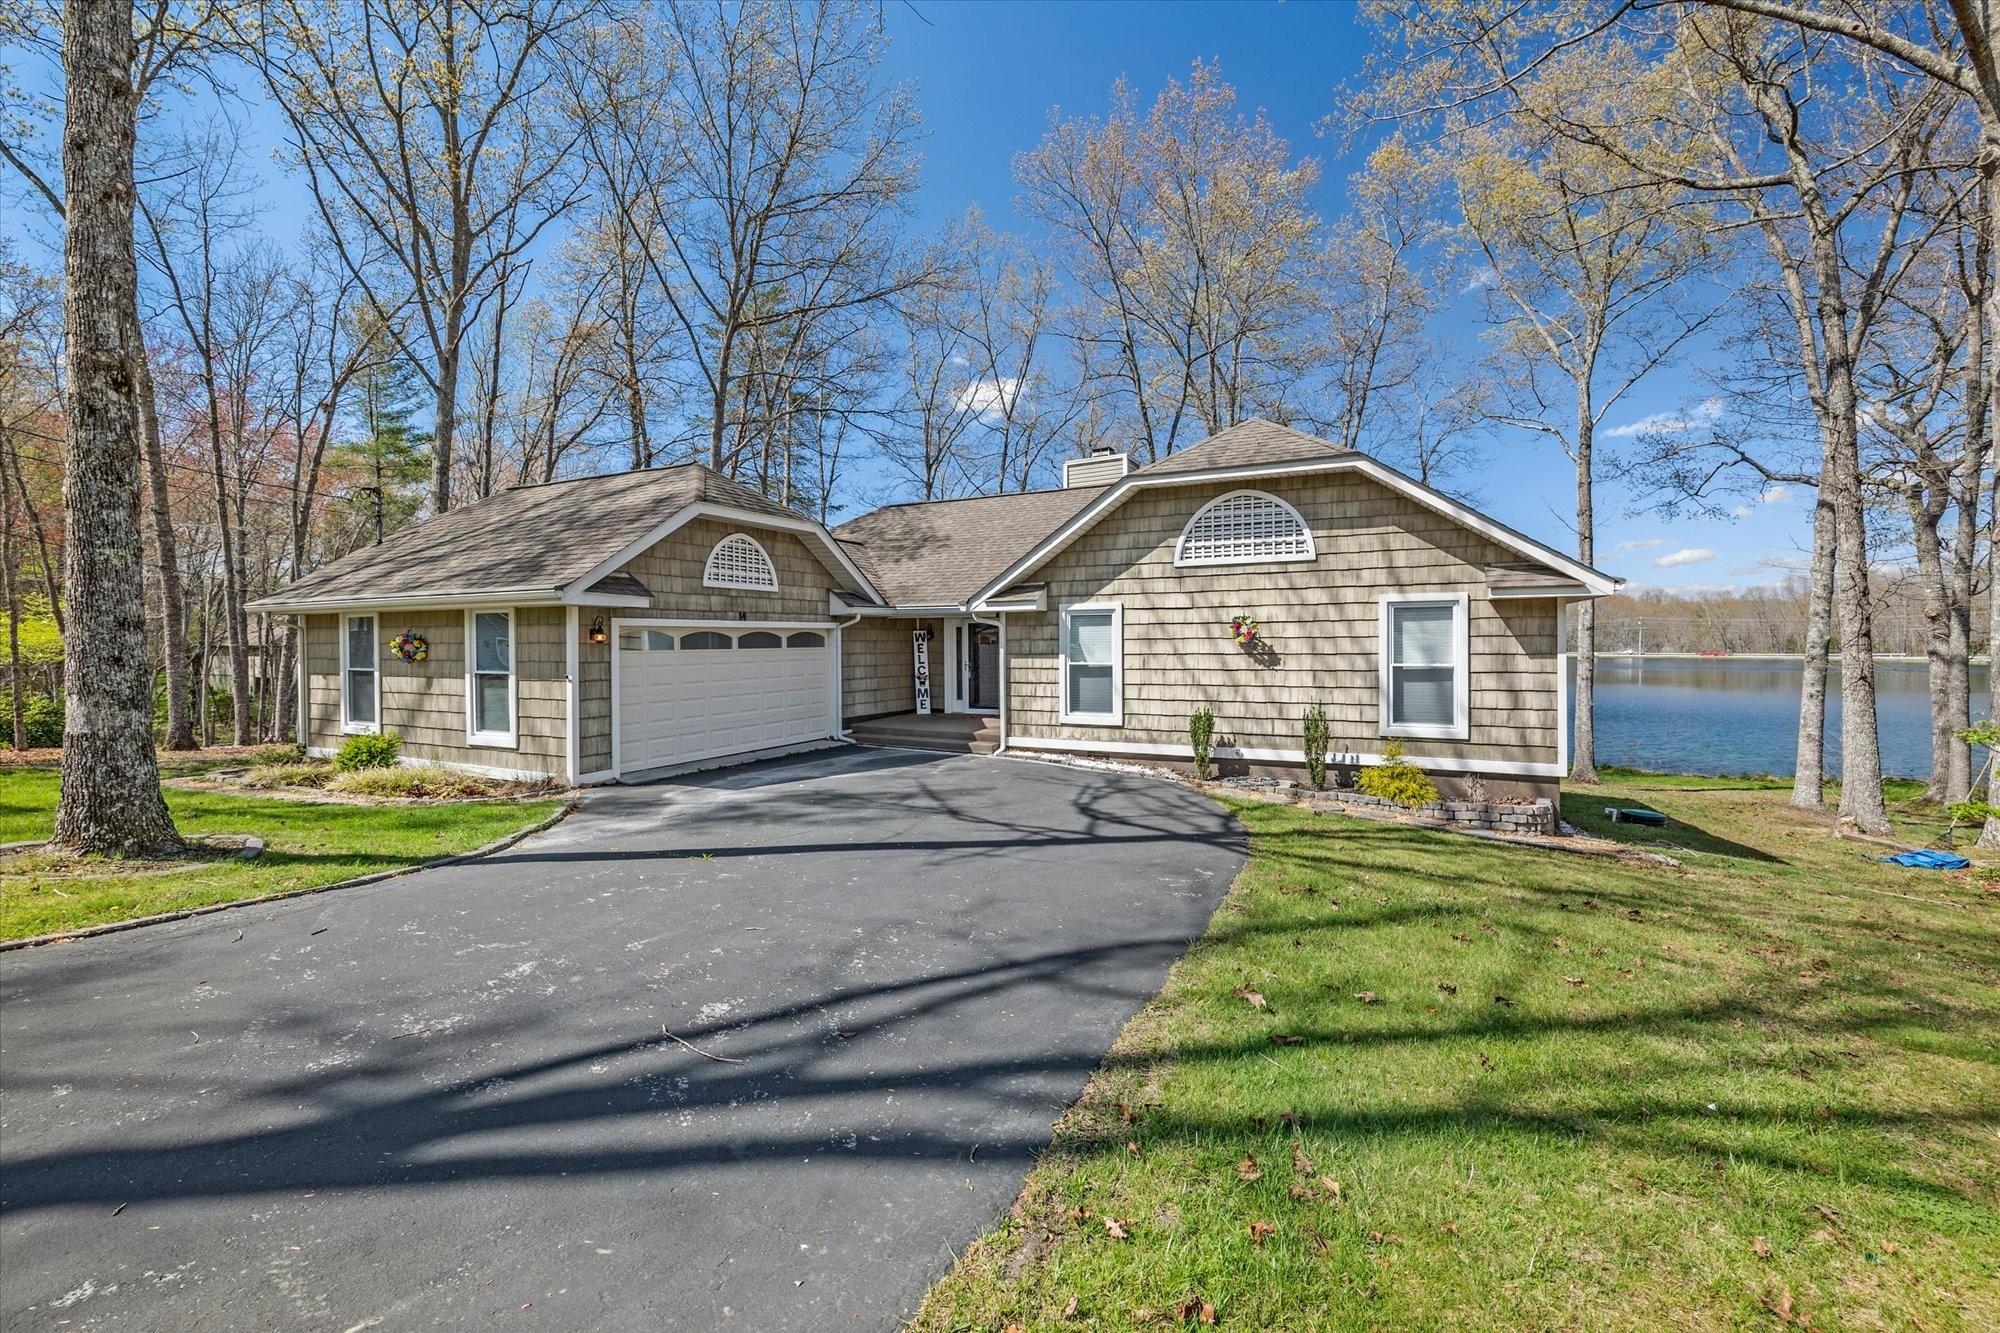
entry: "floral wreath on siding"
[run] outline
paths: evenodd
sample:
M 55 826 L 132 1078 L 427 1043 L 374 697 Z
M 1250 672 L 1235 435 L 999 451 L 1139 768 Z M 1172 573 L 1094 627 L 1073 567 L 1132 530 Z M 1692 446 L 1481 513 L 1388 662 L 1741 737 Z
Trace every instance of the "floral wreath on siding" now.
M 1230 627 L 1232 636 L 1237 645 L 1248 648 L 1258 642 L 1260 637 L 1260 628 L 1257 620 L 1246 613 L 1240 613 L 1231 618 Z
M 388 650 L 395 656 L 406 663 L 413 663 L 428 660 L 428 644 L 425 638 L 412 632 L 406 632 L 389 639 Z

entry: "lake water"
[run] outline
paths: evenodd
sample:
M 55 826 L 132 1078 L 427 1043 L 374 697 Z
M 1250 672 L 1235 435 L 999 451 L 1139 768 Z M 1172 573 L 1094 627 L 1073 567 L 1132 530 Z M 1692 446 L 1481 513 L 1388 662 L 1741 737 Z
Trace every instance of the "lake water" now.
M 1802 664 L 1782 659 L 1632 657 L 1598 658 L 1596 704 L 1597 762 L 1669 772 L 1792 775 L 1795 765 Z M 1921 662 L 1877 662 L 1877 713 L 1885 774 L 1924 778 L 1931 765 L 1927 669 Z M 1840 704 L 1837 669 L 1828 682 L 1827 772 L 1839 773 Z M 1988 666 L 1972 666 L 1973 714 L 1977 720 L 1987 715 Z

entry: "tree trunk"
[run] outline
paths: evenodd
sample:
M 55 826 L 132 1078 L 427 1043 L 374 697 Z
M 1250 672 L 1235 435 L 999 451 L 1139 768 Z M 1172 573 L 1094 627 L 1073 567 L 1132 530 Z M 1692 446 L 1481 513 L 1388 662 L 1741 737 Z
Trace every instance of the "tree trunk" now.
M 185 595 L 179 567 L 166 469 L 150 366 L 141 341 L 137 369 L 142 432 L 160 590 L 163 655 L 167 717 L 164 748 L 172 752 L 195 749 L 187 686 L 187 649 Z
M 1982 137 L 1979 163 L 1982 231 L 1980 238 L 1985 284 L 1985 318 L 1983 322 L 1987 404 L 1984 424 L 1988 458 L 2000 463 L 2000 390 L 2000 279 L 1989 270 L 1995 245 L 2000 239 L 2000 111 L 1986 99 L 1980 99 Z M 1989 717 L 2000 720 L 2000 661 L 2000 583 L 2000 521 L 1996 521 L 1989 539 L 1988 600 Z M 2000 849 L 2000 817 L 1989 816 L 1984 822 L 1976 845 L 1983 849 Z M 1985 14 L 1984 51 L 1993 51 L 1994 15 Z M 1985 799 L 1993 803 L 1991 772 Z M 1994 498 L 1995 513 L 2000 516 L 2000 496 Z
M 1832 505 L 1822 486 L 1816 493 L 1813 528 L 1814 541 L 1808 588 L 1808 619 L 1804 638 L 1800 714 L 1791 807 L 1816 812 L 1825 810 L 1824 740 L 1836 554 Z
M 8 619 L 9 685 L 12 747 L 18 751 L 27 749 L 22 671 L 19 632 L 20 608 L 15 573 L 12 488 L 4 467 L 0 469 L 0 579 L 4 579 L 4 594 Z
M 1873 613 L 1865 522 L 1865 504 L 1860 479 L 1855 390 L 1851 355 L 1846 348 L 1829 346 L 1829 400 L 1837 430 L 1833 474 L 1821 482 L 1833 489 L 1836 562 L 1834 585 L 1835 607 L 1841 637 L 1842 789 L 1839 816 L 1866 834 L 1885 835 L 1891 832 L 1883 793 L 1874 672 Z
M 142 548 L 139 531 L 140 427 L 137 378 L 137 281 L 133 233 L 136 94 L 131 77 L 136 53 L 130 5 L 109 0 L 64 0 L 62 43 L 66 90 L 62 159 L 67 192 L 64 303 L 67 383 L 64 500 L 67 531 L 65 570 L 68 617 L 65 670 L 67 702 L 61 781 L 52 844 L 82 853 L 167 854 L 183 845 L 162 796 L 151 728 L 151 675 L 145 638 Z
M 1599 781 L 1595 765 L 1594 726 L 1595 655 L 1597 643 L 1594 603 L 1586 599 L 1578 606 L 1576 654 L 1575 713 L 1569 781 L 1581 784 L 1595 784 Z M 1591 400 L 1587 383 L 1579 384 L 1576 450 L 1576 495 L 1579 559 L 1585 566 L 1594 563 L 1594 441 Z
M 1954 647 L 1963 650 L 1963 636 L 1958 633 L 1939 529 L 1942 515 L 1935 506 L 1938 499 L 1933 485 L 1912 489 L 1907 497 L 1925 626 L 1925 650 L 1930 711 L 1932 762 L 1925 795 L 1927 801 L 1938 803 L 1964 800 L 1962 785 L 1954 789 L 1954 770 L 1963 784 L 1965 747 L 1957 733 L 1968 724 L 1954 717 L 1954 705 L 1964 708 L 1965 661 L 1959 656 L 1954 674 Z

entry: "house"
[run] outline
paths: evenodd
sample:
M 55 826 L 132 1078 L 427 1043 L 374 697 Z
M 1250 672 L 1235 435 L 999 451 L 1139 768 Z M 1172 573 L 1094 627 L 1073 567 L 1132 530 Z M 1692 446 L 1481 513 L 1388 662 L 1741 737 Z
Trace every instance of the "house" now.
M 697 464 L 515 488 L 415 525 L 252 604 L 251 610 L 303 617 L 300 732 L 311 753 L 328 754 L 349 734 L 389 729 L 402 735 L 404 756 L 500 775 L 547 775 L 590 783 L 763 756 L 849 739 L 1186 763 L 1190 712 L 1214 711 L 1217 761 L 1238 768 L 1292 769 L 1303 762 L 1302 714 L 1319 704 L 1332 724 L 1330 764 L 1349 769 L 1377 762 L 1393 738 L 1450 793 L 1476 777 L 1492 794 L 1550 795 L 1568 763 L 1562 651 L 1566 606 L 1611 592 L 1617 582 L 1368 457 L 1267 421 L 1247 421 L 1142 469 L 1115 453 L 1070 461 L 1060 490 L 887 506 L 831 530 Z

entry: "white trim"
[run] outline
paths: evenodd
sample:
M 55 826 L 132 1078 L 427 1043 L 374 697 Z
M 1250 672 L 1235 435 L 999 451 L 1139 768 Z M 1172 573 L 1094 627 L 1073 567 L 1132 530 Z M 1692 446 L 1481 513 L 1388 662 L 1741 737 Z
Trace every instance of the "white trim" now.
M 806 519 L 792 519 L 699 501 L 680 510 L 564 588 L 560 601 L 592 604 L 597 600 L 586 593 L 590 585 L 621 567 L 684 525 L 700 518 L 713 518 L 752 527 L 760 527 L 815 538 L 848 578 L 853 580 L 858 590 L 880 602 L 884 601 L 879 591 L 823 526 Z
M 1008 749 L 1083 754 L 1098 753 L 1192 761 L 1189 748 L 1134 742 L 1116 742 L 1017 737 L 1008 740 Z M 1526 763 L 1405 754 L 1403 759 L 1429 771 L 1504 776 L 1559 778 L 1565 775 L 1564 765 L 1547 763 Z M 1304 751 L 1225 745 L 1218 745 L 1212 750 L 1215 758 L 1260 762 L 1304 764 Z M 1364 752 L 1328 753 L 1327 763 L 1339 766 L 1376 766 L 1386 762 L 1382 754 Z
M 1316 542 L 1310 526 L 1296 508 L 1278 496 L 1253 488 L 1240 488 L 1220 495 L 1199 506 L 1184 524 L 1176 544 L 1174 564 L 1176 568 L 1259 565 L 1275 563 L 1309 562 L 1317 558 Z M 1281 509 L 1297 524 L 1305 543 L 1305 552 L 1288 554 L 1256 554 L 1244 556 L 1214 556 L 1188 559 L 1185 554 L 1190 532 L 1214 508 L 1241 497 L 1256 497 Z
M 578 786 L 615 781 L 616 773 L 610 769 L 602 769 L 581 775 L 573 780 L 573 785 Z
M 762 543 L 746 532 L 736 531 L 726 534 L 713 545 L 703 564 L 702 583 L 703 588 L 716 588 L 763 593 L 775 593 L 780 590 L 777 570 L 769 552 Z M 763 565 L 763 572 L 768 573 L 768 582 L 751 583 L 730 581 L 717 576 L 716 569 L 717 559 L 724 547 L 736 542 L 743 542 L 754 548 Z
M 999 698 L 998 721 L 999 737 L 995 753 L 1004 754 L 1008 747 L 1007 729 L 1009 716 L 1008 701 L 1010 678 L 1008 658 L 1006 611 L 995 612 L 1000 631 L 999 660 Z
M 947 647 L 944 655 L 948 664 L 951 683 L 945 702 L 944 712 L 978 716 L 997 716 L 1000 708 L 976 708 L 972 706 L 967 688 L 969 667 L 964 645 L 969 644 L 972 626 L 986 624 L 1002 631 L 1004 652 L 1004 629 L 994 616 L 959 615 L 946 618 L 944 626 Z
M 1554 599 L 1561 601 L 1590 599 L 1596 595 L 1581 584 L 1567 584 L 1526 587 L 1489 587 L 1487 593 L 1489 600 L 1521 600 Z
M 306 619 L 303 615 L 295 617 L 297 641 L 295 672 L 297 679 L 297 696 L 296 700 L 297 726 L 296 743 L 303 748 L 311 741 L 309 687 L 310 676 L 307 665 L 308 645 L 308 628 Z
M 671 617 L 618 617 L 613 619 L 610 641 L 615 647 L 617 627 L 657 628 L 668 626 L 683 626 L 714 629 L 726 629 L 735 632 L 758 629 L 813 630 L 824 632 L 834 627 L 832 620 L 808 620 L 730 619 Z
M 324 614 L 436 609 L 448 610 L 470 606 L 528 607 L 560 605 L 564 600 L 548 587 L 507 590 L 461 591 L 446 590 L 408 594 L 366 594 L 343 597 L 286 599 L 281 592 L 246 605 L 245 610 L 262 613 Z
M 565 609 L 564 619 L 566 639 L 565 654 L 565 701 L 566 715 L 565 738 L 565 772 L 572 784 L 576 783 L 580 764 L 581 737 L 579 716 L 581 631 L 579 609 L 572 606 Z
M 380 631 L 382 618 L 373 611 L 358 611 L 342 614 L 338 619 L 340 672 L 338 681 L 340 730 L 343 735 L 380 734 L 382 727 L 382 673 Z M 369 636 L 372 648 L 372 673 L 374 680 L 374 722 L 353 722 L 348 716 L 350 623 L 358 618 L 371 621 Z
M 1123 659 L 1124 655 L 1122 602 L 1087 602 L 1062 605 L 1059 614 L 1059 721 L 1064 724 L 1098 726 L 1122 726 L 1124 721 L 1123 692 Z M 1110 613 L 1114 655 L 1112 663 L 1111 688 L 1113 711 L 1109 714 L 1077 714 L 1070 711 L 1069 665 L 1068 652 L 1071 615 L 1078 613 Z
M 562 780 L 562 775 L 541 770 L 519 769 L 405 755 L 399 755 L 394 763 L 401 767 L 439 767 L 472 775 L 510 781 Z M 307 747 L 306 754 L 312 758 L 332 758 L 337 751 L 328 747 Z
M 1379 599 L 1378 665 L 1379 669 L 1378 717 L 1380 734 L 1386 737 L 1457 740 L 1469 739 L 1469 682 L 1471 673 L 1468 594 L 1464 592 L 1403 592 L 1383 594 Z M 1408 605 L 1450 605 L 1453 611 L 1452 637 L 1453 667 L 1453 721 L 1448 724 L 1395 724 L 1392 714 L 1393 687 L 1392 610 Z
M 1566 777 L 1570 766 L 1570 704 L 1567 669 L 1569 658 L 1568 635 L 1568 609 L 1566 604 L 1558 602 L 1556 612 L 1555 676 L 1555 695 L 1557 707 L 1557 762 Z
M 518 710 L 518 618 L 512 608 L 468 608 L 463 611 L 465 714 L 467 747 L 506 749 L 517 748 L 519 727 Z M 477 617 L 482 614 L 504 614 L 507 618 L 507 673 L 508 727 L 505 732 L 477 730 L 477 709 L 476 690 L 478 676 L 498 673 L 477 671 Z
M 1218 481 L 1348 471 L 1359 472 L 1506 547 L 1573 577 L 1595 596 L 1608 595 L 1624 582 L 1595 570 L 1464 505 L 1360 452 L 1280 464 L 1262 464 L 1155 475 L 1144 470 L 1130 475 L 1106 490 L 967 600 L 972 606 L 1022 580 L 1135 490 L 1148 487 L 1194 485 Z
M 1048 595 L 1045 587 L 1030 599 L 1016 600 L 988 599 L 968 606 L 969 610 L 975 613 L 1003 614 L 1008 611 L 1027 612 L 1039 612 L 1048 610 Z

